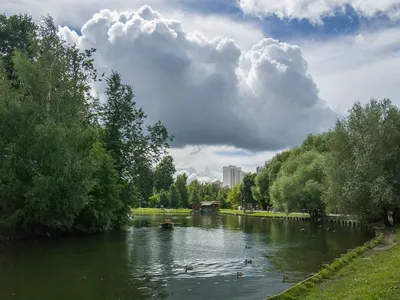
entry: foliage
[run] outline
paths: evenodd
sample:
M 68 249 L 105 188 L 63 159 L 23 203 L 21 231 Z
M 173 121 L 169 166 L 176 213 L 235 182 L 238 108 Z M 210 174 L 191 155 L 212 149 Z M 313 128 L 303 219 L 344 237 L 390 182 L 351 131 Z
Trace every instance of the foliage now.
M 254 180 L 255 185 L 251 187 L 252 195 L 253 197 L 261 207 L 265 210 L 270 206 L 270 199 L 269 192 L 270 182 L 268 174 L 269 169 L 268 164 L 266 164 L 266 168 L 261 171 L 261 172 L 257 174 Z
M 400 113 L 397 107 L 393 106 L 389 100 L 385 99 L 381 101 L 371 100 L 364 108 L 360 103 L 356 103 L 351 109 L 347 118 L 338 121 L 333 131 L 330 144 L 331 150 L 327 166 L 327 187 L 326 198 L 330 206 L 340 212 L 355 213 L 366 219 L 373 219 L 377 216 L 382 215 L 386 225 L 391 225 L 388 219 L 388 211 L 396 211 L 400 206 L 400 133 L 398 129 L 400 125 Z
M 169 155 L 166 156 L 165 155 L 157 166 L 155 170 L 154 176 L 155 178 L 155 187 L 156 191 L 165 190 L 167 191 L 173 183 L 174 182 L 173 175 L 174 175 L 176 171 L 173 160 L 173 157 Z
M 255 178 L 257 174 L 253 173 L 246 173 L 244 177 L 240 186 L 241 193 L 244 201 L 246 206 L 247 203 L 253 203 L 256 201 L 253 197 L 252 190 L 253 187 L 255 187 Z
M 169 201 L 172 208 L 177 208 L 179 207 L 180 199 L 180 195 L 177 188 L 175 184 L 172 184 L 169 189 Z
M 16 76 L 13 63 L 13 56 L 15 49 L 31 58 L 35 52 L 36 37 L 37 25 L 33 22 L 31 17 L 27 15 L 12 15 L 8 17 L 4 14 L 0 14 L 0 61 L 2 61 L 5 71 L 10 82 L 13 87 L 17 87 Z
M 229 192 L 230 191 L 229 187 L 225 187 L 221 189 L 220 189 L 217 194 L 216 200 L 219 202 L 220 208 L 227 208 L 227 200 Z
M 2 69 L 0 76 L 0 156 L 0 192 L 0 227 L 14 230 L 18 234 L 25 235 L 48 232 L 73 230 L 76 217 L 91 201 L 90 193 L 96 185 L 94 176 L 97 167 L 92 154 L 93 145 L 97 139 L 96 130 L 90 126 L 87 120 L 88 113 L 85 96 L 91 76 L 83 66 L 90 62 L 90 55 L 77 57 L 75 48 L 67 46 L 59 39 L 51 18 L 46 18 L 39 29 L 40 39 L 33 41 L 37 50 L 34 61 L 30 59 L 26 53 L 17 51 L 13 54 L 13 74 L 20 84 L 16 90 Z
M 183 175 L 178 175 L 176 179 L 176 183 L 175 184 L 179 194 L 179 207 L 187 208 L 189 205 L 189 198 L 187 186 L 187 175 L 185 174 L 181 174 Z
M 162 189 L 159 193 L 159 198 L 160 206 L 167 208 L 171 207 L 171 204 L 169 194 L 167 191 L 163 190 Z
M 114 167 L 112 158 L 106 152 L 100 143 L 94 143 L 92 151 L 92 157 L 95 164 L 94 178 L 96 178 L 95 183 L 90 193 L 88 203 L 79 213 L 75 221 L 75 226 L 78 230 L 91 233 L 108 231 L 112 228 L 116 221 L 116 212 L 123 208 L 123 203 L 119 197 L 120 191 L 122 187 L 118 185 L 119 177 Z
M 152 208 L 156 208 L 160 207 L 160 196 L 159 194 L 155 194 L 151 196 L 150 197 L 148 201 L 148 207 Z
M 275 207 L 279 209 L 283 209 L 287 212 L 303 210 L 307 211 L 312 216 L 317 216 L 324 211 L 325 206 L 322 197 L 324 187 L 323 183 L 324 179 L 324 165 L 325 157 L 321 154 L 313 150 L 299 154 L 290 156 L 283 164 L 276 180 L 272 185 L 270 194 Z
M 200 191 L 200 183 L 196 180 L 192 180 L 188 186 L 189 204 L 190 206 L 194 204 L 197 204 L 201 202 Z
M 240 190 L 241 185 L 240 184 L 236 184 L 238 185 L 233 186 L 231 190 L 229 191 L 228 196 L 226 201 L 230 207 L 235 209 L 242 204 L 242 200 L 241 189 Z
M 81 231 L 89 233 L 102 232 L 125 225 L 129 219 L 132 207 L 146 203 L 153 190 L 153 164 L 158 162 L 169 146 L 170 137 L 166 128 L 159 122 L 152 126 L 144 127 L 145 113 L 136 108 L 131 87 L 122 83 L 120 75 L 114 71 L 107 79 L 106 102 L 103 106 L 90 94 L 93 81 L 100 80 L 92 56 L 94 49 L 81 51 L 73 45 L 68 45 L 58 37 L 57 29 L 51 17 L 47 17 L 38 25 L 34 24 L 30 17 L 19 15 L 7 17 L 0 14 L 0 52 L 0 229 L 10 235 L 25 236 Z M 158 199 L 163 203 L 169 202 L 164 191 Z

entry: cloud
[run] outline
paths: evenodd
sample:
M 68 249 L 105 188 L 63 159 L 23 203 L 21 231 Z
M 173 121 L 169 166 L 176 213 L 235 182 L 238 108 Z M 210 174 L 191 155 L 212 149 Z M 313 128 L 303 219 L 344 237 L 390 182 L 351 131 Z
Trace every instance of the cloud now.
M 338 113 L 343 114 L 357 101 L 365 103 L 374 97 L 378 99 L 389 98 L 396 104 L 400 106 L 400 78 L 398 74 L 400 67 L 400 28 L 390 28 L 375 31 L 363 32 L 353 35 L 340 37 L 321 42 L 303 40 L 299 42 L 303 50 L 304 56 L 309 63 L 309 67 L 314 79 L 321 91 L 321 95 Z
M 97 66 L 101 71 L 118 70 L 126 82 L 133 85 L 138 103 L 148 113 L 150 121 L 161 120 L 176 137 L 174 146 L 181 147 L 188 145 L 228 145 L 256 151 L 282 149 L 298 144 L 308 133 L 321 131 L 332 125 L 336 115 L 319 97 L 319 90 L 307 70 L 307 64 L 299 47 L 267 38 L 260 41 L 247 50 L 242 49 L 233 39 L 224 37 L 209 38 L 198 32 L 186 32 L 180 22 L 165 18 L 158 12 L 145 5 L 135 12 L 119 12 L 103 10 L 93 16 L 81 29 L 82 35 L 78 37 L 67 27 L 60 28 L 60 34 L 70 41 L 76 41 L 81 48 L 94 47 L 98 49 L 96 54 Z
M 122 0 L 118 1 L 106 0 L 99 1 L 91 0 L 82 1 L 80 0 L 71 0 L 67 1 L 59 0 L 41 0 L 39 6 L 37 0 L 2 0 L 2 13 L 10 14 L 19 13 L 28 13 L 33 15 L 34 20 L 39 20 L 40 17 L 49 13 L 55 20 L 58 24 L 62 24 L 76 29 L 81 28 L 84 23 L 93 16 L 93 13 L 105 8 L 115 11 L 135 11 L 144 5 L 149 5 L 162 13 L 164 18 L 175 19 L 179 20 L 184 24 L 187 31 L 198 31 L 209 37 L 221 36 L 233 38 L 244 47 L 249 47 L 260 40 L 263 36 L 262 30 L 252 23 L 248 22 L 233 20 L 227 16 L 210 13 L 206 14 L 202 14 L 194 10 L 188 11 L 188 6 L 192 7 L 194 3 L 178 0 L 170 0 L 166 1 L 162 0 Z M 211 0 L 208 7 L 213 7 L 212 2 L 216 0 Z
M 400 13 L 400 5 L 399 0 L 383 0 L 379 1 L 367 0 L 285 0 L 238 0 L 238 5 L 245 13 L 255 15 L 261 17 L 273 14 L 281 18 L 287 18 L 308 19 L 314 22 L 320 22 L 323 17 L 346 13 L 345 12 L 348 7 L 352 8 L 358 14 L 365 17 L 372 17 L 383 14 L 393 19 L 399 19 Z
M 198 154 L 194 155 L 190 153 L 196 152 L 197 148 L 188 146 L 180 149 L 176 148 L 171 149 L 170 153 L 173 157 L 176 164 L 177 174 L 178 175 L 185 173 L 188 175 L 188 182 L 196 179 L 202 182 L 211 182 L 215 180 L 222 180 L 222 170 L 223 166 L 234 165 L 241 167 L 244 172 L 255 172 L 257 166 L 262 166 L 265 162 L 273 157 L 278 152 L 267 151 L 251 155 L 237 155 L 238 152 L 246 153 L 247 151 L 228 146 L 211 146 L 203 148 Z

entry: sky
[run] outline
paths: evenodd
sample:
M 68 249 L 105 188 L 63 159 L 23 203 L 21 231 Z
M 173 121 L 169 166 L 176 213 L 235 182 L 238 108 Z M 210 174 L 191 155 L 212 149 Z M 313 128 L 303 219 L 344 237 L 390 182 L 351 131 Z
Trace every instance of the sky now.
M 342 118 L 355 101 L 366 103 L 372 98 L 390 98 L 394 104 L 400 104 L 400 0 L 138 0 L 104 1 L 52 0 L 2 0 L 2 11 L 9 15 L 13 13 L 28 13 L 36 20 L 48 13 L 53 16 L 63 38 L 83 49 L 93 47 L 97 49 L 95 57 L 98 71 L 109 74 L 112 69 L 120 72 L 125 83 L 132 85 L 138 105 L 144 108 L 150 122 L 161 120 L 175 137 L 171 152 L 179 174 L 188 173 L 190 180 L 198 179 L 204 182 L 222 178 L 222 166 L 237 165 L 247 172 L 252 171 L 279 152 L 299 144 L 309 133 L 320 133 L 332 127 L 337 118 Z M 98 85 L 94 87 L 101 97 L 104 86 Z

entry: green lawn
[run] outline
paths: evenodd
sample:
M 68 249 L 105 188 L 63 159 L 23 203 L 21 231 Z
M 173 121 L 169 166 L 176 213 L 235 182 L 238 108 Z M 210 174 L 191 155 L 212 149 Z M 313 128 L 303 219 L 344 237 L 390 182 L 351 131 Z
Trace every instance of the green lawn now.
M 170 214 L 168 213 L 175 214 L 190 214 L 190 209 L 182 209 L 184 208 L 176 209 L 170 209 L 152 208 L 138 208 L 132 210 L 133 214 L 142 215 L 157 215 Z
M 364 300 L 382 299 L 383 300 L 396 300 L 400 299 L 400 244 L 395 244 L 392 248 L 388 249 L 374 250 L 368 252 L 340 270 L 334 277 L 315 286 L 310 294 L 300 299 L 309 300 L 326 299 L 333 300 L 340 299 L 353 300 L 357 299 Z M 399 240 L 400 236 L 400 231 L 398 230 L 394 240 Z
M 170 214 L 168 213 L 175 214 L 190 214 L 191 209 L 182 209 L 184 208 L 176 209 L 172 209 L 150 208 L 138 208 L 132 210 L 133 214 L 142 215 L 157 215 Z M 254 211 L 253 213 L 249 213 L 249 211 L 247 211 L 246 215 L 260 217 L 298 217 L 309 218 L 308 214 L 297 213 L 293 213 L 289 214 L 277 212 L 260 212 Z M 220 209 L 220 214 L 244 215 L 244 212 L 242 210 Z
M 264 212 L 252 211 L 254 212 L 250 214 L 248 210 L 245 215 L 253 216 L 268 217 L 297 217 L 310 218 L 309 214 L 297 213 L 292 213 L 288 214 L 280 212 L 268 212 L 262 211 Z M 235 214 L 244 215 L 244 211 L 240 210 L 222 209 L 220 209 L 220 213 L 225 214 Z

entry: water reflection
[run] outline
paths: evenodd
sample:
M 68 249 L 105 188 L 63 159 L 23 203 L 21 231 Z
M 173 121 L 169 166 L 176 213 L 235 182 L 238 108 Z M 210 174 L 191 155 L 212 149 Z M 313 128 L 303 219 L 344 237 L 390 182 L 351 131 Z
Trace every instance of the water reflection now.
M 242 216 L 194 216 L 172 217 L 177 226 L 172 230 L 159 229 L 159 223 L 163 220 L 163 216 L 135 216 L 134 226 L 127 231 L 97 237 L 3 244 L 0 248 L 0 299 L 41 299 L 86 299 L 203 299 L 207 297 L 217 299 L 259 299 L 284 289 L 290 284 L 281 282 L 282 274 L 286 274 L 293 278 L 303 278 L 321 267 L 322 262 L 330 262 L 348 249 L 361 244 L 367 240 L 366 236 L 355 228 L 339 227 L 315 226 L 307 222 L 253 218 Z M 243 272 L 244 276 L 238 279 L 235 275 L 237 271 Z M 193 270 L 184 271 L 184 265 L 193 266 Z M 252 264 L 246 264 L 244 259 L 252 259 Z

